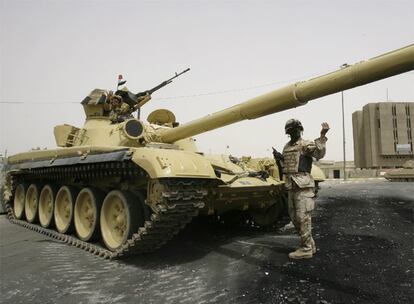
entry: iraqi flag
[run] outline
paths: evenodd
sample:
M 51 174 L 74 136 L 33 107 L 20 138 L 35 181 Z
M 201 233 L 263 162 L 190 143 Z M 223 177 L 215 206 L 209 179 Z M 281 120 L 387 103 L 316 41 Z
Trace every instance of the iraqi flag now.
M 118 83 L 117 85 L 118 87 L 125 84 L 126 82 L 126 80 L 124 80 L 122 75 L 120 73 L 118 76 Z

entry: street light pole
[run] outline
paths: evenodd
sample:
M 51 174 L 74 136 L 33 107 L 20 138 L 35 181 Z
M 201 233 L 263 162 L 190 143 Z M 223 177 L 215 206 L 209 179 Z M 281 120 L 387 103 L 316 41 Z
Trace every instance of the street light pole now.
M 344 178 L 342 179 L 346 180 L 347 179 L 346 172 L 346 160 L 345 141 L 345 128 L 344 109 L 344 93 L 342 90 L 341 94 L 342 108 L 342 120 L 343 138 L 343 172 Z M 343 68 L 347 68 L 349 65 L 346 63 L 345 63 L 340 67 Z
M 343 175 L 344 173 L 343 179 L 345 180 L 347 179 L 346 172 L 346 160 L 345 143 L 345 127 L 344 110 L 344 93 L 342 90 L 341 94 L 342 106 L 342 120 L 343 138 Z

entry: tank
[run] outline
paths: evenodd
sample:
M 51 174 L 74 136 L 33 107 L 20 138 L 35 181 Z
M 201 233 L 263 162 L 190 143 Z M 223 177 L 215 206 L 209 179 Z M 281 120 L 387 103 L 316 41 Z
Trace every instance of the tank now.
M 407 160 L 403 165 L 403 167 L 401 168 L 391 170 L 385 173 L 384 177 L 388 180 L 392 182 L 414 182 L 414 160 Z
M 112 259 L 156 250 L 171 239 L 197 215 L 225 215 L 235 211 L 247 212 L 259 226 L 273 224 L 280 216 L 284 203 L 284 183 L 279 177 L 278 168 L 268 160 L 242 159 L 227 155 L 207 155 L 197 150 L 193 136 L 248 119 L 254 119 L 303 105 L 311 100 L 412 70 L 414 66 L 414 45 L 405 47 L 310 80 L 293 84 L 179 126 L 173 113 L 165 109 L 154 111 L 145 122 L 130 115 L 149 101 L 154 90 L 168 83 L 179 74 L 151 90 L 134 94 L 125 87 L 116 92 L 131 110 L 113 119 L 108 110 L 108 101 L 113 93 L 99 89 L 93 90 L 82 102 L 86 117 L 85 124 L 80 128 L 65 124 L 54 127 L 54 133 L 58 148 L 20 153 L 9 157 L 4 194 L 5 205 L 10 221 L 88 251 L 99 256 Z

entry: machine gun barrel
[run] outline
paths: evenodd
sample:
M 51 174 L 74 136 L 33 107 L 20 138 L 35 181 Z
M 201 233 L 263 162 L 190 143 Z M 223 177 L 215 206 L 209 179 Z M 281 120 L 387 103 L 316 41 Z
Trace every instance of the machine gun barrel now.
M 360 62 L 353 65 L 348 65 L 336 71 L 305 81 L 295 83 L 260 96 L 207 116 L 184 124 L 178 127 L 161 131 L 159 135 L 162 142 L 170 143 L 244 120 L 257 118 L 300 106 L 305 105 L 308 101 L 389 77 L 410 71 L 414 69 L 414 43 L 403 48 L 383 54 L 365 61 Z
M 137 97 L 144 96 L 148 94 L 150 95 L 156 91 L 167 85 L 173 81 L 174 79 L 187 72 L 191 69 L 189 68 L 186 69 L 179 73 L 174 73 L 176 74 L 172 77 L 164 81 L 158 85 L 153 88 L 136 94 L 135 96 Z

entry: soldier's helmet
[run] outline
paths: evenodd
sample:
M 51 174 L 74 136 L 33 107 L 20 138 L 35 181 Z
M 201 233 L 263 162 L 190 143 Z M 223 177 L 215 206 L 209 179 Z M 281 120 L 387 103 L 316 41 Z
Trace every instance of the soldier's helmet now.
M 110 101 L 113 103 L 119 104 L 117 103 L 122 103 L 122 101 L 123 101 L 121 96 L 117 95 L 111 95 L 110 97 Z
M 285 133 L 287 134 L 293 129 L 300 129 L 302 132 L 304 129 L 302 124 L 299 120 L 295 119 L 290 119 L 286 122 L 285 127 Z

